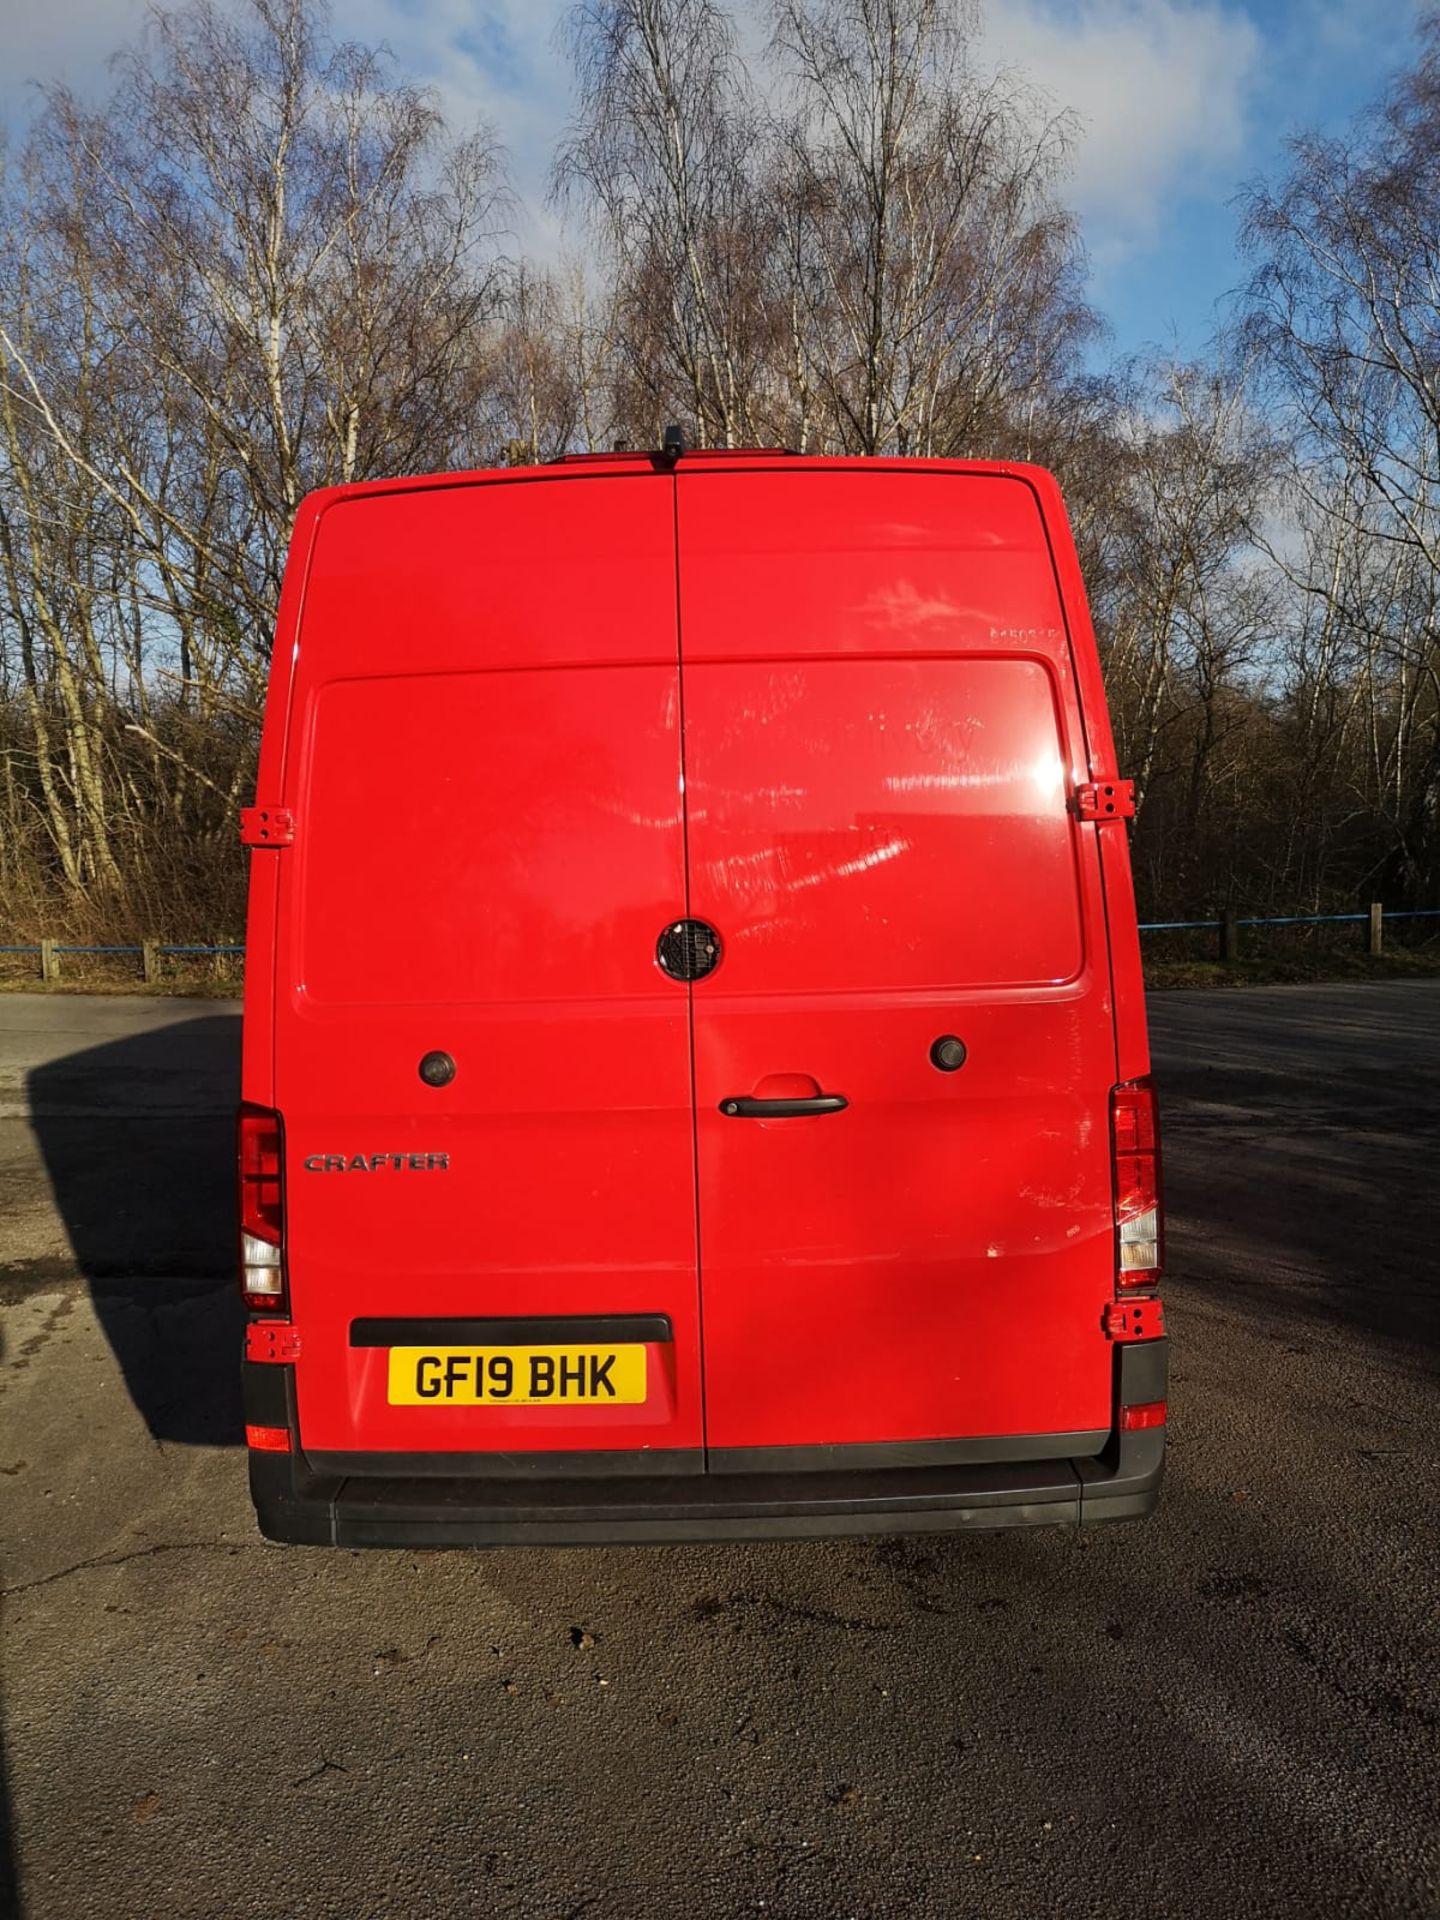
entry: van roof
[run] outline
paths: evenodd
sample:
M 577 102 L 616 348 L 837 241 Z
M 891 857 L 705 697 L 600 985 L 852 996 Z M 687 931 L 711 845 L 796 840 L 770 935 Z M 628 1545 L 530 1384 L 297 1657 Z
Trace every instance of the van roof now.
M 696 467 L 743 470 L 759 463 L 784 462 L 798 469 L 928 472 L 1021 479 L 1059 499 L 1058 487 L 1050 471 L 1035 464 L 1007 461 L 886 456 L 798 454 L 779 446 L 686 450 L 676 461 L 649 449 L 561 455 L 551 462 L 528 466 L 470 469 L 370 480 L 316 489 L 306 497 L 305 507 L 319 512 L 337 503 L 403 492 L 502 482 L 578 477 L 580 472 L 627 472 L 641 468 L 674 473 Z

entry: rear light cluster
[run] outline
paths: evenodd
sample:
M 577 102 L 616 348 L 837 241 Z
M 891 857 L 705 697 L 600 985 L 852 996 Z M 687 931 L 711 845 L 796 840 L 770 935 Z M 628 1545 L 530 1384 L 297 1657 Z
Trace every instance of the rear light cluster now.
M 1111 1100 L 1116 1236 L 1116 1292 L 1155 1288 L 1163 1268 L 1163 1230 L 1161 1197 L 1158 1104 L 1149 1077 L 1122 1083 L 1113 1089 Z
M 253 1312 L 283 1314 L 287 1309 L 283 1251 L 283 1190 L 281 1122 L 274 1111 L 246 1104 L 240 1109 L 238 1141 L 241 1284 L 245 1305 Z

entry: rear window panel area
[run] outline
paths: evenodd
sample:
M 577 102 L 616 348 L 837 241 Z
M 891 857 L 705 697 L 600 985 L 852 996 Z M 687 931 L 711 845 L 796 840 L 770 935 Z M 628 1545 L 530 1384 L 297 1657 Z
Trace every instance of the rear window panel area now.
M 657 932 L 685 897 L 679 802 L 678 701 L 674 668 L 641 666 L 530 672 L 503 671 L 330 682 L 314 695 L 296 849 L 300 895 L 299 983 L 310 1000 L 329 1004 L 523 1001 L 656 993 L 666 985 L 652 964 Z
M 946 659 L 822 660 L 697 665 L 686 670 L 686 753 L 692 898 L 724 930 L 726 963 L 715 977 L 716 990 L 841 991 L 1059 984 L 1080 973 L 1084 952 L 1080 894 L 1055 686 L 1047 664 L 1033 659 L 956 657 Z

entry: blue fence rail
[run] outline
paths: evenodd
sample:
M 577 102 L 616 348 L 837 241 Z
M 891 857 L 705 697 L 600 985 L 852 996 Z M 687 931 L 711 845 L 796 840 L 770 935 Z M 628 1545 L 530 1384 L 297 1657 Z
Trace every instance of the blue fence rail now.
M 1390 909 L 1373 902 L 1366 911 L 1315 915 L 1243 916 L 1227 913 L 1209 918 L 1139 923 L 1142 934 L 1208 930 L 1216 935 L 1221 960 L 1238 959 L 1240 930 L 1247 929 L 1357 923 L 1366 927 L 1366 950 L 1374 956 L 1383 952 L 1383 930 L 1385 922 L 1434 919 L 1440 921 L 1440 909 Z M 144 981 L 153 983 L 162 977 L 161 960 L 172 957 L 244 957 L 244 945 L 167 944 L 152 942 L 125 945 L 83 946 L 43 941 L 35 943 L 0 945 L 0 955 L 35 955 L 40 961 L 40 978 L 48 983 L 59 979 L 62 956 L 140 956 Z
M 95 946 L 86 946 L 43 940 L 37 943 L 0 944 L 0 955 L 33 955 L 39 958 L 39 977 L 47 984 L 61 979 L 61 960 L 63 956 L 139 956 L 145 983 L 157 983 L 162 977 L 162 959 L 174 956 L 244 956 L 244 945 L 169 944 L 157 942 Z
M 1440 919 L 1440 909 L 1389 909 L 1374 901 L 1363 911 L 1316 915 L 1244 916 L 1228 911 L 1217 917 L 1194 920 L 1141 923 L 1141 933 L 1158 933 L 1184 931 L 1212 931 L 1217 937 L 1218 958 L 1227 963 L 1239 959 L 1241 930 L 1258 928 L 1358 924 L 1365 928 L 1366 952 L 1372 956 L 1382 955 L 1384 945 L 1384 925 L 1386 921 Z

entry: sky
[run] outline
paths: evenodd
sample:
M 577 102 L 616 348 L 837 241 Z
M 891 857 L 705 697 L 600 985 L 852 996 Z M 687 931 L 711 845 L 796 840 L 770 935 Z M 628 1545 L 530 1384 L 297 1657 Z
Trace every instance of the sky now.
M 1408 59 L 1423 0 L 987 0 L 982 57 L 990 65 L 1018 70 L 1076 120 L 1077 136 L 1063 196 L 1080 214 L 1090 264 L 1092 297 L 1111 327 L 1103 355 L 1157 348 L 1189 355 L 1204 351 L 1228 296 L 1247 272 L 1235 245 L 1239 188 L 1284 166 L 1285 136 L 1301 126 L 1340 131 Z M 489 121 L 506 149 L 521 206 L 516 241 L 552 257 L 563 243 L 555 216 L 545 206 L 545 171 L 569 110 L 569 80 L 555 31 L 565 8 L 555 0 L 337 0 L 333 16 L 346 37 L 387 42 L 408 72 L 434 86 L 457 121 Z M 13 130 L 31 110 L 31 82 L 65 81 L 91 94 L 103 88 L 106 57 L 140 31 L 147 0 L 0 0 L 0 113 Z

